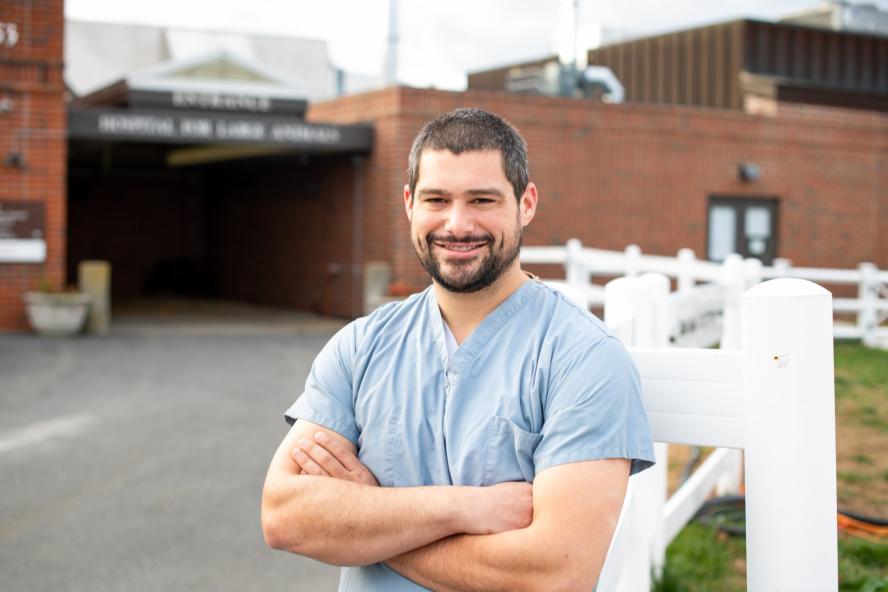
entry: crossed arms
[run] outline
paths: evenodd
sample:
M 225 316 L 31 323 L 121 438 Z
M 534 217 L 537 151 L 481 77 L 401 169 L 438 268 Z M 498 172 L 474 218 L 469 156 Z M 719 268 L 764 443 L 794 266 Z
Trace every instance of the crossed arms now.
M 262 498 L 262 527 L 268 545 L 336 565 L 365 565 L 382 561 L 406 577 L 433 590 L 590 590 L 597 580 L 620 512 L 629 474 L 628 459 L 586 461 L 550 467 L 537 475 L 534 483 L 505 483 L 489 487 L 440 486 L 399 488 L 379 488 L 374 477 L 356 458 L 354 445 L 339 434 L 299 419 L 287 434 L 271 461 Z

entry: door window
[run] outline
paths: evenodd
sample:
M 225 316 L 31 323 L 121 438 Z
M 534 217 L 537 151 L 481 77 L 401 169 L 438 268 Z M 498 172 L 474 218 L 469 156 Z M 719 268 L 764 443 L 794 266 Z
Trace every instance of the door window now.
M 770 265 L 776 256 L 776 222 L 777 200 L 772 198 L 763 198 L 759 199 L 720 197 L 710 197 L 708 213 L 708 226 L 707 255 L 710 260 L 721 261 L 730 253 L 737 253 L 744 257 L 755 257 Z

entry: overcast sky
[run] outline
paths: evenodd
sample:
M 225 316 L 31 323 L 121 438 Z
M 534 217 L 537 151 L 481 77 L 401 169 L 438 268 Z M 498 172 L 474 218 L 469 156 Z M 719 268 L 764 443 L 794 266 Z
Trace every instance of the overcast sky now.
M 399 18 L 398 80 L 406 84 L 457 90 L 465 88 L 465 72 L 555 53 L 570 54 L 572 1 L 566 0 L 400 0 Z M 268 33 L 328 40 L 329 56 L 334 65 L 348 71 L 381 76 L 384 67 L 389 0 L 152 0 L 148 2 L 113 0 L 65 0 L 66 17 L 74 19 L 176 26 L 189 28 Z M 594 45 L 601 28 L 624 35 L 669 31 L 741 17 L 773 19 L 818 5 L 818 0 L 579 0 L 580 47 Z M 888 0 L 871 0 L 883 8 L 888 8 Z

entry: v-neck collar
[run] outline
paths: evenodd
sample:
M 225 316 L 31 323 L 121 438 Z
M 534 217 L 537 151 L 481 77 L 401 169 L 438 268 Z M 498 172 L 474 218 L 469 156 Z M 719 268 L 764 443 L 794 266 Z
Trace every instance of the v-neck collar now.
M 428 299 L 429 313 L 432 319 L 432 329 L 442 362 L 448 374 L 458 375 L 475 359 L 482 349 L 507 322 L 513 318 L 518 311 L 537 291 L 540 286 L 539 280 L 531 279 L 520 286 L 482 320 L 481 322 L 460 345 L 452 357 L 447 355 L 446 336 L 444 330 L 444 322 L 433 286 L 429 286 L 429 295 Z

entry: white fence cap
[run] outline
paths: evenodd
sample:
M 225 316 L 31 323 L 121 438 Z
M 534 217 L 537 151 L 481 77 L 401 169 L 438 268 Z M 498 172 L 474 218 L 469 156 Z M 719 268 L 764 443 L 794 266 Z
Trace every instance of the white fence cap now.
M 807 280 L 792 278 L 779 278 L 760 283 L 746 291 L 742 297 L 745 299 L 783 297 L 788 296 L 831 296 L 830 292 L 821 286 L 817 284 Z

